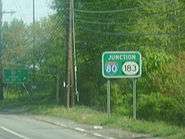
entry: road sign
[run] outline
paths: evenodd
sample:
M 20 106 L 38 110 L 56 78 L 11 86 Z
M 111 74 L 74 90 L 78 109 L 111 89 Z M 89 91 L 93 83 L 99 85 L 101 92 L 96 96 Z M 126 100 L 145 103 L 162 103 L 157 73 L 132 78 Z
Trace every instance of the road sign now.
M 3 81 L 6 83 L 16 83 L 14 84 L 19 83 L 23 83 L 27 81 L 28 81 L 28 70 L 27 70 L 23 68 L 24 69 L 20 69 L 16 68 L 18 69 L 4 69 L 3 74 Z
M 110 51 L 108 52 L 104 52 L 102 56 L 102 73 L 105 78 L 137 78 L 141 76 L 142 70 L 142 61 L 140 52 L 134 51 Z

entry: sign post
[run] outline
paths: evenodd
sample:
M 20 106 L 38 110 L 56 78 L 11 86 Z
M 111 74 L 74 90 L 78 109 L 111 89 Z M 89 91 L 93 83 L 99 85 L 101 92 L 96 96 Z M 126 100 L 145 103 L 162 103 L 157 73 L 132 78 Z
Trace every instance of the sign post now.
M 137 115 L 136 112 L 137 106 L 136 95 L 137 87 L 136 89 L 137 78 L 141 77 L 142 71 L 142 61 L 140 52 L 136 51 L 107 51 L 109 52 L 104 52 L 102 56 L 102 76 L 108 79 L 107 84 L 107 112 L 110 117 L 110 94 L 111 90 L 110 85 L 110 79 L 115 78 L 115 79 L 120 78 L 129 78 L 133 79 L 133 117 L 135 120 Z
M 111 84 L 109 79 L 107 82 L 107 112 L 109 118 L 111 115 Z
M 137 91 L 137 87 L 136 89 L 137 85 L 136 87 L 137 81 L 137 79 L 133 79 L 133 117 L 136 121 L 137 113 L 137 93 L 136 95 Z

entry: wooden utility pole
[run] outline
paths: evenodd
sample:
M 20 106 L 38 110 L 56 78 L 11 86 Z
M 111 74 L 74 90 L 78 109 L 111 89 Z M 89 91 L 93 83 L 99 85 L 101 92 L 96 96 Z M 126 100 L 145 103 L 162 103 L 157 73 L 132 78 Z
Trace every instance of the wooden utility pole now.
M 3 13 L 2 0 L 0 0 L 0 100 L 3 100 L 4 99 L 3 86 L 3 74 L 2 59 L 2 51 L 3 47 L 2 38 L 2 23 Z
M 78 90 L 78 85 L 77 70 L 78 70 L 77 67 L 77 58 L 76 45 L 76 41 L 75 34 L 76 36 L 75 29 L 75 7 L 73 2 L 73 50 L 74 64 L 74 79 L 75 93 L 78 103 L 80 100 L 80 98 Z
M 33 44 L 32 42 L 33 49 L 32 56 L 34 56 L 35 52 L 34 51 L 35 49 L 34 48 L 36 44 L 36 31 L 35 33 L 36 20 L 35 16 L 36 14 L 35 9 L 36 11 L 35 6 L 35 0 L 32 0 L 32 9 L 33 7 L 32 13 L 33 11 L 32 16 L 32 25 L 33 23 L 32 27 L 32 31 L 33 35 L 32 33 L 33 37 L 32 35 L 33 39 Z M 33 64 L 32 75 L 32 82 L 36 81 L 35 80 L 35 62 L 33 59 L 32 63 L 33 61 L 32 66 Z
M 13 14 L 16 12 L 14 11 L 3 11 L 3 5 L 2 0 L 0 0 L 0 100 L 3 100 L 4 99 L 4 95 L 3 88 L 4 87 L 3 84 L 3 69 L 2 60 L 2 56 L 3 54 L 2 55 L 3 47 L 3 34 L 2 30 L 3 18 L 3 14 Z
M 35 0 L 31 1 L 33 2 L 33 47 L 35 44 L 35 37 L 36 39 L 35 34 L 35 21 L 36 23 L 35 14 Z
M 67 60 L 67 108 L 73 107 L 75 104 L 75 96 L 74 79 L 74 65 L 73 48 L 73 35 L 74 35 L 73 31 L 73 27 L 74 21 L 73 23 L 74 17 L 73 19 L 74 9 L 74 0 L 69 0 L 68 7 L 69 7 L 68 14 L 68 28 L 67 43 L 68 47 Z
M 75 38 L 74 40 L 75 36 L 75 34 L 74 30 L 75 32 L 74 23 L 75 25 L 74 16 L 74 11 L 75 13 L 74 4 L 74 0 L 71 0 L 71 18 L 72 22 L 71 20 L 72 24 L 71 22 L 72 34 L 72 39 L 71 37 L 72 41 L 72 52 L 73 50 L 72 55 L 72 59 L 73 57 L 72 64 L 71 77 L 72 83 L 71 81 L 72 86 L 71 95 L 71 106 L 73 107 L 75 104 L 75 95 L 76 97 L 75 89 L 76 91 L 75 86 L 75 72 L 76 74 L 75 69 L 75 56 L 74 58 L 75 53 L 74 49 L 75 45 Z
M 36 38 L 35 33 L 35 25 L 36 21 L 35 14 L 36 16 L 35 9 L 35 0 L 33 0 L 33 48 L 35 46 L 35 42 Z

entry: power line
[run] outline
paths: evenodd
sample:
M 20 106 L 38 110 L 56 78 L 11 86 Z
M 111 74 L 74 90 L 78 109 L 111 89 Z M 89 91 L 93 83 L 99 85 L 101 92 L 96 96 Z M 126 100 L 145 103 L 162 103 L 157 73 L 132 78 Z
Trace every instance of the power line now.
M 55 26 L 55 29 L 51 29 L 53 30 L 47 32 L 47 35 L 50 36 L 51 39 L 54 40 L 55 40 L 54 36 L 55 37 L 54 33 L 55 34 L 59 31 L 60 33 L 63 29 L 60 25 L 62 19 L 61 16 L 55 16 L 55 21 L 58 21 L 56 22 L 52 22 L 52 24 L 48 18 L 48 21 L 46 21 L 48 26 Z M 28 31 L 27 29 L 26 31 Z
M 94 3 L 103 4 L 111 4 L 114 2 L 110 0 L 103 0 L 99 1 L 95 0 L 94 1 L 90 0 L 92 1 L 88 1 L 82 2 L 89 5 L 94 5 Z M 157 4 L 161 4 L 163 2 L 172 2 L 172 0 L 160 0 L 160 3 Z M 79 1 L 77 4 L 83 3 Z M 120 1 L 119 3 L 121 3 Z M 117 1 L 117 3 L 118 3 L 118 2 Z
M 119 26 L 117 25 L 121 26 L 132 27 L 130 26 L 134 27 L 132 26 L 138 26 L 137 22 L 130 23 L 126 23 L 122 22 L 123 23 L 119 22 L 108 22 L 94 21 L 87 20 L 81 19 L 76 18 L 76 22 L 79 23 L 89 24 L 94 25 L 110 25 Z M 181 18 L 185 18 L 185 17 L 179 17 Z
M 79 31 L 84 31 L 93 33 L 98 34 L 102 34 L 112 36 L 133 36 L 131 37 L 140 36 L 174 36 L 178 35 L 182 33 L 184 33 L 184 31 L 182 32 L 175 32 L 161 33 L 142 33 L 136 32 L 130 33 L 132 32 L 128 33 L 130 32 L 125 33 L 121 32 L 113 32 L 99 31 L 92 30 L 83 28 L 80 28 Z
M 92 11 L 88 10 L 85 10 L 75 9 L 76 12 L 84 13 L 93 14 L 108 14 L 112 13 L 110 14 L 117 13 L 126 12 L 136 10 L 140 9 L 138 8 L 140 7 L 135 7 L 133 8 L 129 8 L 117 10 L 109 10 L 101 11 L 97 11 L 93 10 L 95 11 L 91 10 Z
M 82 19 L 76 18 L 76 21 L 82 23 L 89 24 L 102 25 L 127 25 L 125 26 L 131 25 L 135 25 L 133 23 L 131 24 L 132 23 L 127 23 L 113 22 L 105 22 L 95 21 L 91 21 Z
M 133 11 L 137 10 L 145 12 L 147 12 L 147 10 L 142 9 L 138 7 L 133 7 L 135 8 L 128 8 L 116 10 L 106 10 L 102 11 L 98 10 L 100 11 L 94 10 L 85 10 L 75 9 L 75 12 L 79 13 L 92 14 L 109 14 L 120 13 Z M 170 10 L 168 10 L 158 13 L 160 12 L 154 12 L 144 13 L 147 14 L 151 14 L 149 15 L 156 14 L 161 14 L 173 12 L 178 11 L 183 9 L 184 11 L 184 7 L 178 7 L 178 8 Z

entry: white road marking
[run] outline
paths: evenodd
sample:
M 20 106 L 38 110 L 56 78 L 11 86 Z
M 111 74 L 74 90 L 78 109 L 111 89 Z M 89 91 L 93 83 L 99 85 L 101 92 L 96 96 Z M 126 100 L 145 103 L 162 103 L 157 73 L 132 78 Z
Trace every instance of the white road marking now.
M 93 133 L 94 136 L 100 137 L 104 137 L 104 136 L 98 133 Z
M 93 128 L 99 130 L 103 129 L 103 127 L 101 126 L 93 126 Z
M 106 139 L 113 139 L 115 138 L 109 137 Z
M 7 128 L 3 127 L 1 127 L 1 129 L 16 136 L 22 139 L 31 139 L 18 133 Z
M 86 132 L 86 130 L 78 127 L 76 127 L 75 130 L 82 132 Z

